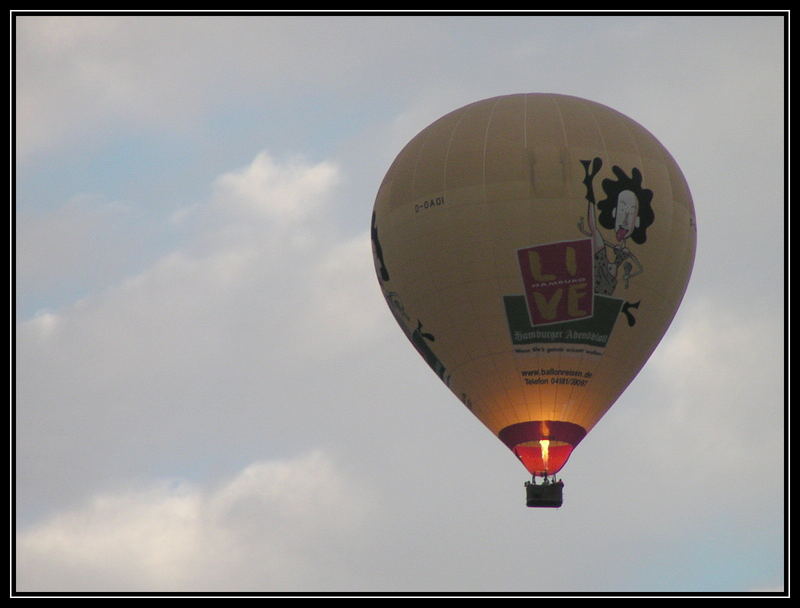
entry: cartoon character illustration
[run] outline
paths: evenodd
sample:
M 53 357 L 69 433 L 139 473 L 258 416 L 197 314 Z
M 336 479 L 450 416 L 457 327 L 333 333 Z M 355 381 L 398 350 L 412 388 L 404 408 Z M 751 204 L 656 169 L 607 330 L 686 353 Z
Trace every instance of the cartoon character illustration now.
M 412 343 L 434 372 L 449 386 L 449 375 L 444 365 L 428 344 L 427 341 L 435 342 L 435 337 L 430 333 L 423 331 L 421 321 L 418 320 L 417 328 L 409 335 Z
M 385 282 L 389 280 L 389 274 L 384 261 L 382 248 L 379 241 L 377 224 L 376 223 L 376 213 L 373 211 L 371 223 L 371 237 L 375 259 L 379 262 L 379 269 L 378 271 L 380 279 Z
M 630 177 L 618 166 L 611 168 L 617 179 L 603 179 L 602 184 L 606 197 L 596 203 L 593 186 L 593 179 L 602 167 L 602 160 L 596 156 L 592 161 L 581 160 L 585 173 L 584 184 L 586 188 L 588 231 L 584 226 L 583 218 L 578 223 L 579 231 L 593 239 L 593 248 L 595 275 L 595 294 L 612 295 L 617 287 L 620 268 L 625 289 L 629 287 L 631 278 L 643 273 L 643 266 L 628 247 L 628 239 L 639 245 L 646 243 L 647 229 L 656 219 L 651 204 L 654 192 L 642 187 L 642 174 L 637 168 L 633 168 Z M 631 326 L 635 323 L 629 309 L 638 307 L 639 302 L 631 303 L 625 302 L 622 310 Z M 607 240 L 598 228 L 598 222 L 601 227 L 613 231 L 615 242 Z
M 431 333 L 423 329 L 422 321 L 418 319 L 416 329 L 411 329 L 413 323 L 406 310 L 397 292 L 389 291 L 384 294 L 385 298 L 394 317 L 405 334 L 419 353 L 432 369 L 443 381 L 446 385 L 450 387 L 450 376 L 445 365 L 431 347 L 429 343 L 435 342 L 437 338 Z
M 450 377 L 445 366 L 427 342 L 435 342 L 435 336 L 429 332 L 423 331 L 422 321 L 417 320 L 417 327 L 413 330 L 409 329 L 409 318 L 398 294 L 393 291 L 383 292 L 390 309 L 398 323 L 419 353 L 439 377 L 449 386 Z M 373 252 L 379 278 L 384 284 L 390 280 L 389 273 L 384 260 L 382 248 L 379 239 L 375 212 L 373 211 L 371 223 L 371 236 L 373 247 Z

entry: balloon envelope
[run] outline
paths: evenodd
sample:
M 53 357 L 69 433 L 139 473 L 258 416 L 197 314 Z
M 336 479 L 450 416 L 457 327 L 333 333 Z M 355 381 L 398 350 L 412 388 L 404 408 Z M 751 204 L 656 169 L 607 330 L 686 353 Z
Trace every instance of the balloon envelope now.
M 424 129 L 403 148 L 387 172 L 376 197 L 372 220 L 373 254 L 380 287 L 397 322 L 431 368 L 472 413 L 516 454 L 531 474 L 555 473 L 638 373 L 672 321 L 687 285 L 694 260 L 696 233 L 692 198 L 682 173 L 666 149 L 642 126 L 611 108 L 579 98 L 553 94 L 517 94 L 483 100 L 451 112 Z

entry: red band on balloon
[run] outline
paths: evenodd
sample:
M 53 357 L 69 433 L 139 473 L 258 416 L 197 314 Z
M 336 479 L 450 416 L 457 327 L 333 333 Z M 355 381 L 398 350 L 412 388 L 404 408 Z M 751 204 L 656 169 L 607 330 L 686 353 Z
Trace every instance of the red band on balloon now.
M 586 436 L 586 430 L 577 424 L 561 421 L 528 421 L 514 424 L 502 429 L 498 436 L 510 449 L 522 443 L 545 439 L 569 443 L 573 448 Z
M 566 463 L 574 448 L 586 434 L 585 428 L 573 423 L 558 421 L 529 421 L 508 426 L 501 430 L 498 436 L 515 454 L 531 474 L 535 475 L 552 474 L 558 472 Z M 544 439 L 559 443 L 555 445 L 548 446 L 548 458 L 544 457 L 542 445 L 535 445 L 539 441 Z

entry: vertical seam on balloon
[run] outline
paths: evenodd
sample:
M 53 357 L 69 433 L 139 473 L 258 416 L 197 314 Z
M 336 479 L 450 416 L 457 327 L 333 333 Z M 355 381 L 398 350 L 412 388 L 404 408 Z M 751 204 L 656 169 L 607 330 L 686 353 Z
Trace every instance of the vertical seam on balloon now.
M 653 210 L 658 212 L 655 217 L 659 224 L 658 232 L 668 234 L 671 241 L 678 225 L 676 219 L 677 209 L 675 204 L 675 191 L 673 187 L 673 176 L 668 162 L 663 162 L 670 157 L 669 153 L 657 139 L 647 130 L 646 134 L 656 140 L 661 154 L 660 163 L 666 172 L 668 192 L 653 192 Z M 643 176 L 643 184 L 646 188 L 647 175 L 644 170 L 644 158 L 638 145 L 638 141 L 627 122 L 625 126 L 636 144 L 639 168 Z M 658 199 L 670 201 L 668 218 L 663 213 L 663 208 L 657 208 Z M 667 298 L 662 289 L 663 284 L 659 284 L 657 289 L 652 289 L 653 292 L 659 294 L 663 298 Z M 685 257 L 680 260 L 679 267 L 685 267 Z M 671 324 L 671 320 L 665 327 L 665 333 Z M 669 222 L 668 229 L 664 224 L 667 218 Z M 677 314 L 677 307 L 673 314 Z
M 442 193 L 446 200 L 449 187 L 447 177 L 453 140 L 458 129 L 463 119 L 468 106 L 458 111 L 449 134 L 442 169 Z M 485 396 L 478 397 L 473 394 L 468 397 L 473 400 L 470 409 L 476 416 L 478 411 L 482 412 L 484 416 L 491 411 L 485 407 Z M 464 367 L 473 363 L 476 359 L 473 354 L 469 361 L 463 360 L 459 367 Z M 468 305 L 472 313 L 472 317 L 475 318 L 475 313 L 471 299 L 467 299 Z M 458 394 L 453 391 L 457 398 Z M 460 384 L 464 387 L 464 382 Z
M 529 92 L 524 95 L 525 103 L 523 104 L 522 115 L 523 149 L 526 156 L 528 156 L 528 165 L 530 168 L 530 161 L 528 143 L 528 100 L 531 96 Z M 541 391 L 536 390 L 536 402 L 532 404 L 531 400 L 530 391 L 526 391 L 523 386 L 522 394 L 525 396 L 525 407 L 527 420 L 532 418 L 533 412 L 537 407 L 541 413 L 542 407 L 542 395 Z M 528 179 L 528 188 L 532 199 L 533 191 L 533 186 L 532 179 Z M 516 368 L 519 373 L 519 364 Z
M 416 196 L 416 178 L 419 165 L 428 140 L 430 139 L 430 132 L 425 132 L 420 144 L 417 149 L 414 162 L 411 180 L 411 191 L 412 201 Z
M 554 420 L 559 419 L 560 415 L 557 409 L 563 412 L 562 397 L 564 385 L 556 385 L 553 399 L 550 405 L 551 410 L 547 419 Z M 553 101 L 557 111 L 561 127 L 564 149 L 569 149 L 568 141 L 565 123 L 560 102 L 561 98 L 554 98 Z M 556 359 L 557 363 L 556 369 L 561 369 L 562 364 L 563 352 L 558 354 Z M 568 396 L 572 391 L 574 389 L 569 389 Z
M 535 401 L 531 402 L 529 398 L 530 393 L 526 393 L 526 399 L 527 419 L 546 419 L 545 406 L 546 401 L 542 391 L 537 389 L 534 393 L 535 397 Z M 527 117 L 528 101 L 535 96 L 526 94 L 525 112 L 526 154 L 529 150 L 528 145 L 528 132 L 527 128 L 528 122 Z M 530 190 L 529 204 L 532 204 L 535 193 L 532 179 L 529 186 Z M 559 121 L 561 125 L 562 137 L 565 137 L 562 119 L 559 112 Z M 531 119 L 536 120 L 536 114 L 534 113 Z M 534 238 L 527 239 L 532 243 Z M 560 111 L 556 103 L 556 111 Z M 554 105 L 556 100 L 553 100 Z
M 565 123 L 559 102 L 559 99 L 554 98 L 553 101 L 559 118 L 559 122 L 561 129 L 564 149 L 565 148 L 569 149 Z
M 628 120 L 619 120 L 631 141 L 634 154 L 633 154 L 641 171 L 643 167 L 643 157 L 641 148 L 635 132 Z M 628 382 L 623 384 L 614 399 L 607 405 L 605 410 L 600 417 L 605 415 L 611 407 L 614 404 L 621 398 L 627 388 L 631 384 L 650 356 L 659 342 L 655 343 L 650 351 L 642 360 L 642 365 L 640 365 Z M 610 336 L 609 341 L 613 340 L 613 336 Z M 625 169 L 630 172 L 630 166 Z
M 523 97 L 523 118 L 522 116 L 523 124 L 523 148 L 527 153 L 528 145 L 527 120 L 527 111 L 529 94 L 525 94 Z
M 522 414 L 514 407 L 513 412 L 515 417 L 515 421 L 530 419 L 533 413 L 537 406 L 541 411 L 541 394 L 538 390 L 536 393 L 536 403 L 532 403 L 530 392 L 523 388 L 522 393 L 523 398 L 521 404 L 523 410 Z M 524 154 L 528 155 L 528 131 L 527 127 L 528 107 L 528 101 L 531 94 L 522 94 L 522 112 L 523 148 Z M 513 368 L 516 372 L 515 382 L 522 382 L 521 377 L 521 371 L 519 363 L 520 358 L 512 352 L 511 357 L 514 362 Z
M 489 133 L 496 108 L 502 98 L 497 96 L 493 102 L 489 114 L 483 137 L 482 154 L 482 171 L 481 202 L 486 209 L 487 201 L 486 170 L 486 162 Z M 515 404 L 509 392 L 507 381 L 501 373 L 497 366 L 496 357 L 500 354 L 504 355 L 504 353 L 491 353 L 491 364 L 495 371 L 495 382 L 502 378 L 501 386 L 507 405 L 506 412 L 511 411 L 515 419 L 519 419 L 519 413 Z M 495 292 L 500 293 L 499 284 L 495 275 L 494 281 L 495 283 Z M 493 258 L 492 263 L 496 269 L 496 260 Z
M 541 391 L 536 390 L 536 403 L 532 403 L 530 394 L 531 393 L 523 388 L 523 391 L 526 414 L 526 419 L 530 419 L 533 415 L 532 409 L 538 408 L 541 412 L 541 401 L 542 403 Z M 531 94 L 524 94 L 523 113 L 523 149 L 525 154 L 529 156 L 528 129 L 528 102 Z M 515 369 L 520 372 L 518 361 L 520 357 L 514 357 L 515 363 Z M 533 186 L 530 178 L 528 187 L 531 194 Z
M 459 113 L 457 118 L 452 127 L 448 139 L 447 147 L 445 151 L 445 156 L 442 168 L 443 173 L 442 177 L 443 191 L 443 195 L 447 192 L 448 188 L 447 177 L 448 165 L 450 158 L 450 152 L 454 135 L 462 119 L 462 113 Z
M 590 407 L 590 405 L 587 401 L 588 395 L 587 391 L 578 392 L 579 401 L 575 404 L 574 409 L 570 408 L 574 420 L 587 420 Z M 608 158 L 609 154 L 608 146 L 601 127 L 596 115 L 594 107 L 589 107 L 589 115 L 595 128 L 598 137 L 601 143 L 602 153 L 602 158 Z M 594 365 L 590 363 L 583 368 L 592 372 L 594 378 L 598 377 L 596 373 L 598 365 L 602 365 L 604 358 L 599 356 L 599 361 L 596 361 Z M 577 391 L 577 387 L 573 386 L 569 391 L 568 396 L 568 403 L 572 398 Z M 586 359 L 587 363 L 590 360 Z

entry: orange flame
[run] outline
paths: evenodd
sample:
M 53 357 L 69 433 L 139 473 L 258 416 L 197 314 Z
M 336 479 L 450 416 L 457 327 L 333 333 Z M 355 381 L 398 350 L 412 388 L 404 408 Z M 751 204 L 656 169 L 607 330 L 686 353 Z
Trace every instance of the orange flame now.
M 541 449 L 541 455 L 544 465 L 546 472 L 548 468 L 549 448 L 550 440 L 543 439 L 539 441 Z

